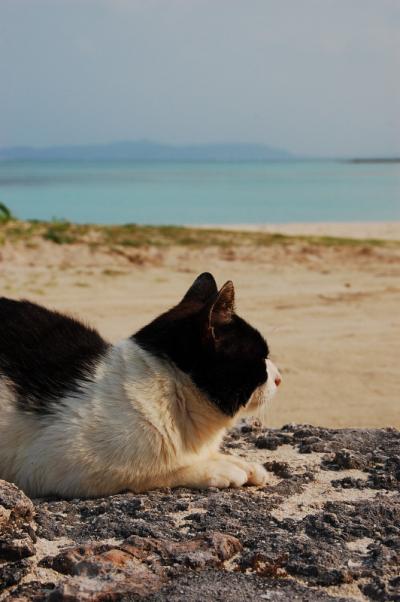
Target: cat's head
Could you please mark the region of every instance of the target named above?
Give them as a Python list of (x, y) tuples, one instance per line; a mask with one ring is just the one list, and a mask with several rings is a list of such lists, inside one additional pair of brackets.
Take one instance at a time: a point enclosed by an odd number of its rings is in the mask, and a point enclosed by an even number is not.
[(180, 369), (189, 376), (199, 389), (227, 416), (233, 416), (240, 411), (244, 414), (253, 415), (262, 414), (266, 404), (273, 395), (282, 379), (277, 368), (268, 358), (269, 352), (268, 345), (259, 332), (236, 314), (233, 282), (227, 281), (219, 291), (212, 275), (204, 272), (196, 279), (179, 304), (157, 318), (135, 334), (134, 338), (139, 345), (153, 354), (171, 361)]

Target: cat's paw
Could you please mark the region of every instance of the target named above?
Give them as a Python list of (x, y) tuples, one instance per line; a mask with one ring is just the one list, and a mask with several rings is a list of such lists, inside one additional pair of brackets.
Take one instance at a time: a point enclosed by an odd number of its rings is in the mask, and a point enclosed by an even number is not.
[(251, 485), (260, 486), (265, 484), (267, 479), (267, 471), (261, 464), (252, 462), (248, 462), (236, 456), (228, 456), (229, 460), (237, 466), (242, 470), (246, 472), (247, 477), (246, 484)]
[(206, 489), (212, 487), (219, 488), (240, 487), (246, 484), (251, 485), (263, 485), (266, 480), (267, 474), (264, 468), (260, 464), (247, 462), (236, 456), (231, 456), (223, 454), (216, 454), (206, 460), (184, 467), (169, 476), (168, 480), (158, 484), (158, 486), (181, 487), (193, 487), (201, 489)]
[(248, 480), (248, 476), (247, 472), (238, 466), (230, 462), (222, 461), (224, 462), (211, 462), (209, 468), (206, 483), (207, 487), (225, 488), (232, 487), (242, 487)]
[(248, 477), (247, 484), (252, 485), (261, 486), (266, 484), (267, 478), (267, 472), (265, 468), (261, 464), (255, 463), (248, 463), (248, 468), (247, 473)]

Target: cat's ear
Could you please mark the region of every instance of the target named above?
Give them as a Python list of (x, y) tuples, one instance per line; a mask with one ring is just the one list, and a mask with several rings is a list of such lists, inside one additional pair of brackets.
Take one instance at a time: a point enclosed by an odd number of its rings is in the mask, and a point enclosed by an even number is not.
[(235, 296), (234, 286), (232, 281), (227, 281), (222, 287), (218, 293), (217, 299), (215, 301), (212, 305), (209, 314), (209, 326), (212, 330), (215, 326), (227, 324), (233, 319)]
[(204, 272), (198, 276), (184, 296), (181, 302), (195, 301), (204, 303), (210, 299), (215, 297), (218, 293), (216, 282), (213, 276), (209, 272)]

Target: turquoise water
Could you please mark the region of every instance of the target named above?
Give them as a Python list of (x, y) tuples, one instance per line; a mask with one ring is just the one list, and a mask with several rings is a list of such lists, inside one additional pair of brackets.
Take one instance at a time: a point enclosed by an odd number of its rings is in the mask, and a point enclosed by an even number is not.
[(8, 206), (17, 217), (40, 219), (63, 218), (78, 222), (115, 223), (193, 224), (343, 221), (400, 220), (400, 164), (356, 164), (339, 162), (217, 163), (91, 163), (15, 161), (0, 163), (0, 200)]

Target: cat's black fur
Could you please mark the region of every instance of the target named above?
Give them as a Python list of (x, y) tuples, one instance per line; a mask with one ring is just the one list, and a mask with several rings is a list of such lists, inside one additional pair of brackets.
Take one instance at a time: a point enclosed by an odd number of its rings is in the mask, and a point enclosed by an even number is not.
[(189, 375), (193, 381), (225, 414), (233, 416), (241, 407), (245, 405), (256, 388), (266, 382), (268, 377), (265, 362), (269, 352), (267, 344), (259, 332), (234, 313), (234, 294), (232, 282), (226, 283), (219, 293), (212, 274), (204, 273), (199, 276), (186, 294), (181, 303), (160, 316), (136, 333), (133, 338), (142, 347), (155, 355), (172, 360), (181, 370)]
[(55, 411), (57, 401), (66, 394), (79, 396), (82, 384), (91, 379), (97, 363), (105, 354), (109, 346), (96, 331), (69, 317), (27, 301), (16, 301), (0, 297), (0, 378), (6, 378), (16, 395), (17, 402), (21, 410), (41, 414), (47, 414)]

